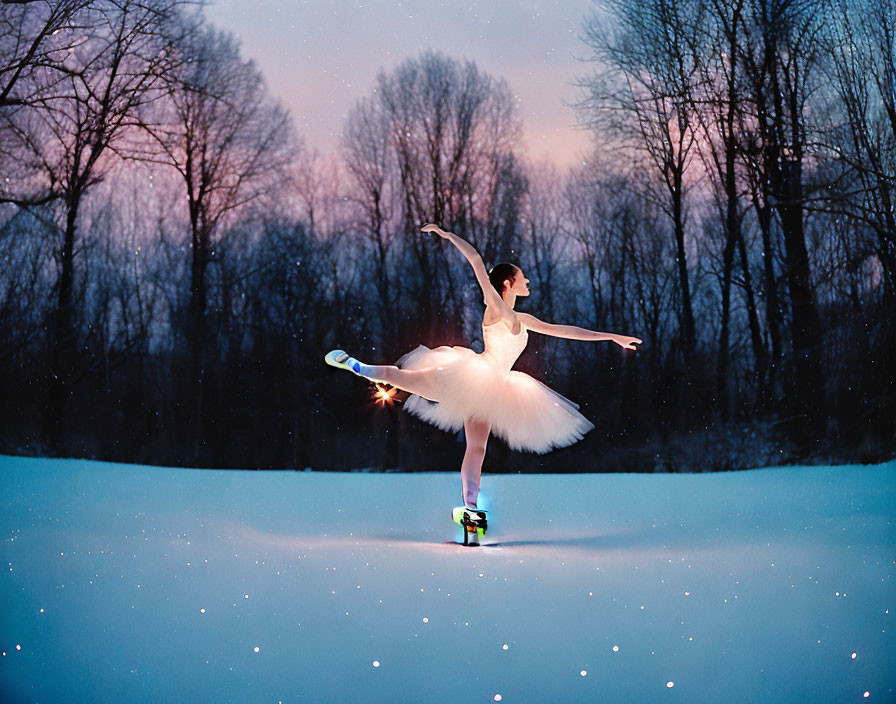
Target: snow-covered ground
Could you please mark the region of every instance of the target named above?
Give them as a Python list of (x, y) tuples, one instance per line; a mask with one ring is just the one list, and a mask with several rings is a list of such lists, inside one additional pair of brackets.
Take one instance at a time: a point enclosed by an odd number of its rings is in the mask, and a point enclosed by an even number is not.
[(471, 549), (445, 543), (456, 537), (449, 513), (460, 491), (456, 474), (357, 474), (183, 470), (74, 461), (0, 457), (0, 516), (3, 573), (0, 579), (0, 699), (15, 702), (494, 702), (891, 702), (896, 700), (896, 462), (872, 467), (801, 467), (703, 475), (587, 475), (485, 476), (484, 495), (490, 502), (489, 547)]

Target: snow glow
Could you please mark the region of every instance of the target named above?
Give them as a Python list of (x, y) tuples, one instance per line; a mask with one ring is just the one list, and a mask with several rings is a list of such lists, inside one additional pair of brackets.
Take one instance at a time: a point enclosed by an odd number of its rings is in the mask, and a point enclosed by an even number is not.
[[(492, 702), (502, 681), (530, 701), (585, 701), (584, 687), (624, 693), (626, 701), (655, 701), (672, 671), (671, 652), (688, 659), (709, 652), (720, 668), (689, 668), (686, 690), (725, 693), (726, 704), (754, 704), (753, 676), (761, 672), (768, 692), (792, 692), (795, 677), (842, 702), (873, 689), (879, 699), (894, 683), (893, 674), (883, 667), (896, 641), (886, 603), (893, 600), (892, 486), (896, 486), (896, 462), (883, 466), (789, 468), (708, 475), (495, 475), (485, 478), (502, 511), (492, 533), (504, 551), (458, 551), (444, 544), (455, 535), (449, 509), (457, 500), (457, 473), (376, 474), (164, 470), (96, 462), (0, 457), (0, 566), (0, 598), (9, 637), (0, 649), (4, 683), (38, 701), (91, 704), (90, 691), (78, 690), (86, 670), (130, 702), (152, 690), (157, 701), (181, 701), (186, 680), (211, 701), (339, 700), (385, 704), (396, 699), (392, 681), (413, 675), (420, 701), (443, 701), (445, 692), (457, 691), (459, 644), (477, 643), (473, 656), (492, 672), (464, 685), (462, 699)], [(615, 634), (622, 633), (634, 648), (591, 679), (590, 663), (608, 643), (613, 657), (622, 653)], [(383, 662), (367, 657), (386, 642), (401, 646), (387, 673), (369, 676), (365, 662), (378, 672)], [(188, 628), (159, 647), (157, 621), (184, 617)], [(744, 614), (732, 649), (726, 611), (748, 604), (761, 618)], [(518, 616), (533, 604), (568, 604), (569, 608), (527, 619)], [(827, 530), (801, 531), (809, 511), (822, 511)], [(854, 549), (830, 537), (846, 526)], [(195, 604), (197, 598), (217, 605), (214, 619)], [(851, 639), (862, 640), (863, 662), (847, 648)], [(768, 506), (744, 523), (744, 506)], [(492, 638), (502, 634), (514, 639), (497, 643), (502, 657), (490, 650)], [(750, 589), (734, 582), (742, 574), (751, 574)], [(805, 568), (826, 579), (806, 583)], [(294, 657), (313, 643), (314, 658)], [(260, 659), (260, 642), (277, 643)], [(744, 589), (744, 600), (734, 599), (731, 585)], [(862, 597), (830, 598), (843, 589)], [(858, 502), (867, 508), (858, 517), (849, 508)], [(189, 614), (200, 612), (202, 623), (190, 623)], [(809, 561), (824, 554), (820, 571)], [(101, 630), (123, 620), (130, 627)], [(102, 647), (84, 650), (83, 642), (98, 642)], [(33, 677), (42, 666), (52, 677)]]

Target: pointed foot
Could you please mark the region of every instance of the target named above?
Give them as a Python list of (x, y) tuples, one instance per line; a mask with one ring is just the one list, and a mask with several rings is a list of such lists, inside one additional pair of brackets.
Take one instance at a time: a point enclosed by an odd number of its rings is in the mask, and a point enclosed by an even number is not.
[(332, 350), (325, 356), (324, 361), (329, 365), (337, 368), (346, 370), (361, 375), (360, 371), (361, 363), (356, 359), (352, 357), (342, 350)]

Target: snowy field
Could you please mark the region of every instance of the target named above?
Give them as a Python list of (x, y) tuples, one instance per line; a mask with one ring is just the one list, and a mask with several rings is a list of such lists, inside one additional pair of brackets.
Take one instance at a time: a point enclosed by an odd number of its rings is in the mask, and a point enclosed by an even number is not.
[(5, 702), (686, 702), (896, 702), (896, 465), (784, 468), (709, 475), (591, 475), (485, 476), (483, 486), (492, 525), (482, 548), (457, 547), (449, 513), (459, 494), (459, 476), (452, 474), (387, 475), (182, 470), (89, 462), (0, 457), (0, 518), (3, 572), (0, 582), (0, 698)]

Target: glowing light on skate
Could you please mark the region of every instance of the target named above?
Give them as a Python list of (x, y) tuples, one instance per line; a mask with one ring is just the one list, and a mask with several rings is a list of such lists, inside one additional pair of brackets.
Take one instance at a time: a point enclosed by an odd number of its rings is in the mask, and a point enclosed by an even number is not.
[(396, 393), (396, 388), (394, 387), (387, 388), (380, 384), (375, 384), (376, 389), (375, 394), (376, 401), (384, 405), (393, 403), (394, 397)]

